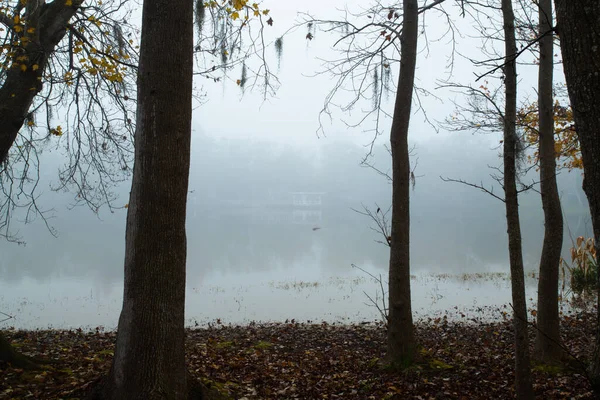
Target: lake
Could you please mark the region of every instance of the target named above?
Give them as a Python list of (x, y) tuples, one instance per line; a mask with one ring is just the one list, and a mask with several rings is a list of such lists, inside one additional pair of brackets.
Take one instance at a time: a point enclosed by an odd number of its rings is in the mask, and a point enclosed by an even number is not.
[[(188, 204), (188, 258), (186, 320), (190, 326), (212, 322), (239, 323), (293, 319), (300, 321), (357, 322), (378, 320), (380, 315), (367, 296), (382, 298), (380, 285), (358, 267), (386, 280), (389, 252), (371, 219), (355, 212), (380, 206), (384, 212), (389, 208), (390, 184), (369, 169), (358, 166), (362, 148), (334, 147), (317, 161), (284, 149), (276, 152), (259, 145), (226, 151), (213, 143), (213, 152), (192, 166)], [(97, 216), (85, 207), (67, 208), (73, 197), (70, 193), (45, 192), (43, 202), (57, 208), (49, 222), (58, 234), (53, 238), (39, 218), (34, 223), (17, 225), (26, 247), (0, 241), (0, 311), (14, 317), (2, 323), (1, 327), (36, 328), (116, 327), (122, 302), (125, 208), (111, 213), (103, 208)], [(480, 176), (495, 159), (495, 154), (471, 160), (471, 167), (460, 170), (460, 159), (440, 170), (437, 159), (451, 145), (447, 143), (421, 149), (420, 176), (411, 195), (411, 263), (413, 308), (416, 316), (438, 315), (446, 311), (464, 311), (511, 302), (506, 231), (503, 203), (463, 185), (440, 182), (439, 173), (468, 178)], [(592, 231), (579, 173), (559, 175), (566, 224), (563, 254), (568, 255), (570, 236), (587, 235)], [(530, 272), (537, 268), (543, 234), (543, 217), (538, 193), (532, 192), (520, 197), (525, 267)], [(536, 299), (536, 279), (527, 278), (528, 298)], [(125, 184), (117, 190), (124, 205), (130, 188)]]

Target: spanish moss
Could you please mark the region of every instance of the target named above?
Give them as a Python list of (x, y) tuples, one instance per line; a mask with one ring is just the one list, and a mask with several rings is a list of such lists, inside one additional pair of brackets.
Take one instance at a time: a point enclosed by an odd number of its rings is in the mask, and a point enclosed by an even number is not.
[(118, 50), (120, 55), (122, 56), (126, 54), (126, 43), (127, 43), (123, 35), (123, 32), (120, 25), (118, 24), (113, 24), (113, 37), (115, 41), (115, 44)]
[(205, 5), (203, 0), (197, 0), (196, 3), (195, 11), (196, 13), (195, 17), (196, 28), (197, 26), (198, 36), (201, 37), (202, 36), (202, 32), (205, 19)]
[(372, 100), (372, 105), (373, 109), (377, 109), (378, 107), (378, 100), (380, 89), (379, 90), (380, 83), (380, 79), (378, 69), (380, 67), (376, 67), (373, 72), (373, 81), (372, 85), (373, 89)]
[(245, 62), (244, 62), (242, 66), (242, 69), (240, 81), (240, 86), (242, 89), (243, 92), (245, 89), (245, 84), (247, 81), (247, 68)]
[(276, 53), (278, 65), (278, 69), (280, 69), (281, 60), (282, 56), (283, 41), (283, 37), (280, 37), (275, 40), (274, 45)]

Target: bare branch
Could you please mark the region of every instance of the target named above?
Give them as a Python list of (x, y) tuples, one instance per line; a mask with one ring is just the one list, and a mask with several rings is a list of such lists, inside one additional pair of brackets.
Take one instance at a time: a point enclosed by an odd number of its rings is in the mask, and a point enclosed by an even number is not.
[(480, 184), (476, 184), (472, 183), (459, 179), (445, 178), (441, 176), (440, 175), (440, 179), (445, 182), (451, 182), (460, 183), (480, 190), (505, 203), (505, 199), (499, 196), (494, 193), (493, 188), (492, 189), (488, 189), (484, 187), (482, 181)]

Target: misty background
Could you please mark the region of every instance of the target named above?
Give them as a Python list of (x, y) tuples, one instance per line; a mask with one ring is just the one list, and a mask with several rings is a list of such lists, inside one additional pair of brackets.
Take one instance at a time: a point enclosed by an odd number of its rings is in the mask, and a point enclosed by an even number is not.
[[(187, 226), (188, 248), (188, 292), (205, 295), (199, 305), (188, 306), (188, 315), (230, 315), (232, 321), (239, 321), (240, 299), (231, 294), (232, 287), (240, 290), (251, 285), (263, 285), (249, 298), (263, 297), (265, 285), (279, 288), (287, 282), (326, 282), (334, 278), (346, 279), (369, 278), (350, 266), (355, 264), (375, 274), (387, 275), (389, 249), (378, 241), (384, 238), (372, 229), (375, 225), (369, 218), (354, 211), (363, 207), (389, 209), (392, 185), (372, 169), (360, 165), (367, 148), (347, 141), (320, 140), (313, 151), (299, 151), (293, 146), (254, 140), (229, 140), (213, 138), (196, 131), (193, 138), (194, 157), (190, 177)], [(91, 324), (116, 324), (122, 291), (126, 210), (92, 212), (85, 207), (67, 208), (73, 194), (46, 192), (41, 201), (42, 206), (54, 205), (54, 217), (48, 221), (56, 229), (57, 237), (52, 237), (40, 219), (21, 227), (20, 234), (27, 242), (25, 247), (6, 242), (0, 242), (1, 305), (18, 314), (26, 327), (47, 323), (72, 326), (81, 321)], [(415, 187), (411, 192), (411, 272), (416, 275), (509, 272), (504, 203), (464, 184), (442, 182), (440, 175), (489, 185), (493, 183), (488, 165), (499, 165), (498, 151), (487, 145), (488, 137), (456, 134), (415, 148), (413, 162), (417, 162)], [(581, 187), (581, 171), (563, 172), (558, 176), (566, 222), (563, 254), (567, 257), (570, 244), (568, 237), (589, 234), (591, 229), (587, 206)], [(525, 268), (531, 271), (537, 269), (543, 237), (543, 217), (539, 193), (531, 191), (520, 196)], [(319, 289), (330, 296), (353, 296), (353, 300), (340, 305), (341, 310), (351, 310), (365, 301), (363, 291), (332, 285)], [(311, 309), (321, 310), (318, 300), (312, 308), (283, 292), (276, 295), (278, 307), (287, 308), (292, 315), (299, 309), (308, 316)], [(382, 145), (375, 147), (372, 160), (380, 170), (389, 171), (390, 157)], [(304, 194), (318, 198), (321, 204), (309, 205), (293, 203)], [(273, 298), (255, 306), (262, 309), (257, 316), (280, 315), (268, 312), (273, 303)], [(207, 313), (206, 302), (220, 292), (224, 299)], [(412, 298), (432, 297), (416, 284)], [(509, 294), (507, 281), (503, 289), (494, 289), (500, 301)], [(129, 186), (124, 183), (118, 190), (125, 205)], [(480, 285), (481, 291), (493, 300), (493, 292)], [(94, 305), (94, 316), (90, 320), (89, 305)], [(246, 303), (245, 308), (255, 313), (254, 307)], [(82, 310), (79, 317), (73, 310)]]
[[(388, 210), (391, 200), (391, 183), (375, 171), (361, 165), (373, 138), (374, 121), (369, 119), (359, 126), (352, 125), (364, 116), (360, 105), (347, 114), (334, 110), (331, 116), (321, 115), (325, 98), (334, 85), (334, 76), (315, 73), (324, 69), (324, 59), (331, 58), (335, 36), (316, 31), (313, 41), (307, 41), (301, 28), (285, 37), (281, 60), (270, 48), (267, 61), (275, 67), (280, 84), (276, 95), (265, 99), (260, 90), (242, 92), (235, 82), (241, 71), (228, 71), (219, 84), (198, 78), (196, 88), (202, 94), (195, 102), (187, 222), (188, 321), (227, 316), (234, 322), (299, 315), (316, 319), (361, 313), (361, 318), (377, 319), (377, 313), (365, 307), (363, 290), (372, 293), (378, 285), (360, 287), (367, 275), (351, 267), (351, 263), (386, 278), (389, 252), (371, 220), (352, 209)], [(411, 192), (411, 272), (416, 275), (509, 272), (504, 203), (478, 190), (458, 183), (443, 182), (439, 176), (482, 184), (501, 196), (502, 189), (489, 175), (502, 164), (498, 149), (501, 132), (487, 135), (444, 131), (437, 126), (465, 99), (461, 94), (437, 89), (439, 79), (453, 75), (457, 82), (478, 85), (471, 62), (462, 56), (453, 58), (453, 70), (447, 69), (452, 48), (443, 36), (445, 19), (432, 16), (427, 19), (429, 44), (421, 40), (416, 85), (432, 94), (421, 91), (409, 129), (417, 184)], [(0, 240), (0, 310), (16, 317), (7, 323), (22, 327), (98, 325), (116, 326), (122, 299), (126, 209), (100, 209), (97, 215), (84, 206), (72, 208), (75, 192), (52, 192), (63, 155), (59, 143), (50, 143), (42, 156), (38, 203), (41, 209), (52, 209), (48, 222), (57, 234), (52, 236), (41, 218), (24, 225), (25, 214), (17, 212), (12, 222), (13, 229), (26, 243), (25, 247)], [(509, 284), (490, 286), (469, 283), (445, 288), (415, 282), (412, 294), (416, 310), (433, 308), (430, 298), (446, 300), (438, 308), (481, 302), (486, 295), (489, 303), (509, 301)], [(560, 171), (558, 181), (566, 223), (563, 255), (567, 257), (571, 237), (590, 235), (591, 225), (587, 201), (581, 189), (581, 171)], [(532, 190), (519, 196), (525, 268), (532, 272), (538, 265), (543, 236), (543, 215), (539, 193)], [(267, 30), (269, 44), (297, 22), (297, 3), (272, 3), (275, 24)], [(390, 118), (383, 118), (370, 160), (380, 171), (390, 172), (391, 158), (384, 146), (389, 139)], [(536, 67), (519, 66), (520, 103), (535, 100)], [(317, 0), (303, 2), (302, 7), (325, 18), (340, 15), (335, 6), (357, 7), (359, 2), (333, 1), (325, 6)], [(464, 27), (464, 37), (456, 44), (457, 53), (472, 54), (478, 43), (467, 35), (469, 27)], [(115, 206), (126, 205), (131, 182), (127, 179), (114, 189), (118, 197)], [(319, 283), (323, 286), (290, 291), (298, 282)], [(380, 106), (385, 111), (392, 110), (394, 95), (392, 91)], [(528, 183), (538, 179), (534, 167), (521, 181)], [(395, 82), (398, 65), (394, 65), (391, 80)], [(557, 81), (561, 80), (561, 65), (557, 66)], [(445, 289), (444, 295), (430, 292)]]

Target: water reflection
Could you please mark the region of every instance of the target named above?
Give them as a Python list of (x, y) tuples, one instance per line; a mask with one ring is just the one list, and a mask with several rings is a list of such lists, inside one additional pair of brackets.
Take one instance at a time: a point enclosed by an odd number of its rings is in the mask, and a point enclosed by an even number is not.
[[(198, 142), (211, 151), (193, 163), (188, 206), (188, 280), (187, 317), (190, 324), (219, 318), (231, 322), (295, 318), (301, 320), (357, 320), (378, 318), (378, 311), (369, 305), (364, 293), (373, 294), (380, 288), (364, 274), (350, 267), (352, 263), (385, 277), (389, 250), (375, 241), (382, 238), (370, 228), (373, 222), (351, 210), (362, 206), (389, 205), (390, 185), (372, 171), (357, 165), (364, 151), (360, 146), (326, 144), (314, 154), (300, 153), (284, 146), (275, 150), (260, 142), (234, 146), (206, 138)], [(43, 198), (54, 203), (57, 217), (50, 221), (59, 233), (57, 239), (50, 236), (41, 221), (21, 227), (27, 247), (0, 242), (0, 310), (19, 317), (10, 323), (20, 327), (115, 326), (121, 308), (125, 219), (125, 210), (110, 213), (103, 210), (97, 217), (84, 207), (67, 210), (58, 206), (69, 202), (68, 194), (55, 193)], [(420, 177), (411, 198), (411, 269), (419, 278), (413, 281), (414, 311), (433, 312), (449, 307), (504, 303), (511, 299), (507, 280), (489, 281), (432, 280), (424, 277), (442, 273), (453, 275), (476, 272), (508, 272), (507, 242), (503, 203), (464, 186), (440, 182), (439, 174), (478, 181), (485, 178), (488, 164), (493, 164), (495, 155), (464, 151), (464, 143), (450, 142), (427, 147), (419, 162)], [(543, 217), (537, 192), (520, 197), (526, 268), (534, 269), (539, 261), (543, 229)], [(580, 190), (581, 178), (577, 173), (559, 175), (567, 224), (574, 236), (590, 232), (587, 204)], [(443, 167), (437, 162), (454, 146), (464, 154), (473, 154), (471, 161), (450, 160)], [(385, 150), (376, 150), (381, 169), (389, 162)], [(125, 201), (129, 187), (119, 188)], [(536, 282), (529, 282), (529, 288), (534, 296)], [(300, 281), (315, 286), (293, 286)], [(565, 252), (571, 244), (565, 239)]]
[[(298, 272), (296, 278), (290, 279), (288, 270), (277, 269), (268, 274), (273, 280), (261, 280), (265, 276), (259, 272), (253, 272), (231, 275), (216, 274), (201, 285), (190, 284), (186, 298), (186, 322), (188, 326), (204, 325), (219, 320), (224, 323), (242, 323), (292, 320), (303, 321), (354, 322), (379, 320), (380, 314), (366, 294), (376, 301), (381, 299), (380, 286), (377, 282), (360, 273), (344, 277), (334, 276), (323, 276), (320, 271), (298, 270), (295, 264), (292, 269)], [(120, 307), (121, 285), (115, 285), (109, 290), (101, 289), (87, 281), (64, 279), (51, 279), (45, 284), (26, 279), (17, 287), (1, 283), (0, 303), (17, 318), (6, 322), (10, 326), (32, 329), (48, 327), (92, 329), (99, 326), (109, 329), (116, 328)], [(507, 277), (488, 279), (454, 279), (444, 276), (418, 275), (412, 279), (413, 297), (413, 308), (416, 315), (436, 315), (448, 310), (459, 310), (468, 315), (483, 307), (510, 303), (510, 285)], [(530, 296), (535, 292), (535, 283), (530, 279), (526, 287)], [(26, 296), (20, 291), (24, 287), (28, 289)]]

